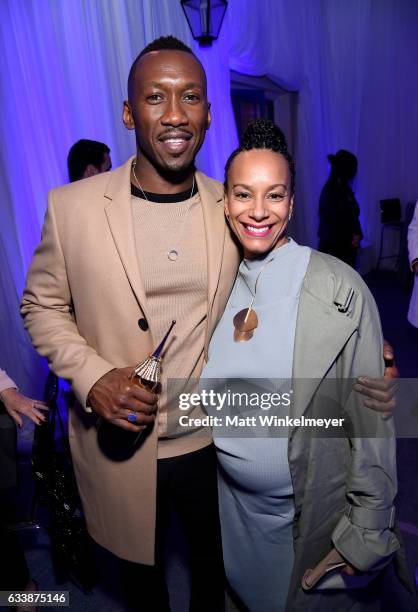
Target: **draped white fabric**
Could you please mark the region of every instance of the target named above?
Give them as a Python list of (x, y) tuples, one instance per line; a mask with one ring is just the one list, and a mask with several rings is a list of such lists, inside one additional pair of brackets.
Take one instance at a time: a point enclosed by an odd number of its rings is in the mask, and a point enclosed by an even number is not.
[(296, 153), (297, 167), (297, 206), (294, 224), (295, 236), (304, 243), (316, 245), (318, 195), (329, 171), (325, 155), (342, 147), (354, 151), (360, 160), (355, 192), (362, 208), (362, 221), (367, 239), (377, 247), (379, 230), (378, 199), (399, 196), (404, 203), (418, 196), (418, 151), (418, 80), (415, 75), (418, 56), (418, 2), (409, 0), (230, 0), (221, 35), (211, 49), (200, 49), (192, 39), (178, 0), (2, 0), (0, 4), (0, 55), (2, 62), (0, 81), (0, 185), (3, 197), (0, 209), (0, 364), (29, 391), (36, 365), (31, 347), (23, 334), (17, 308), (27, 268), (39, 237), (49, 188), (67, 182), (66, 157), (69, 147), (80, 138), (98, 139), (110, 145), (114, 165), (121, 163), (135, 150), (134, 140), (121, 123), (122, 102), (126, 94), (126, 78), (132, 61), (143, 46), (158, 36), (171, 33), (193, 47), (207, 70), (213, 119), (198, 165), (212, 176), (222, 178), (224, 161), (237, 142), (229, 93), (229, 69), (249, 75), (266, 75), (286, 89), (298, 92)]

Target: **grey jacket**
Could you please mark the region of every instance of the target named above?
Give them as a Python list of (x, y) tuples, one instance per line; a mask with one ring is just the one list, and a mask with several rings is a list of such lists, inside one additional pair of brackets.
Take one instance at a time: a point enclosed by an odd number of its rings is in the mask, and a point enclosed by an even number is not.
[[(320, 588), (303, 591), (300, 580), (307, 569), (315, 567), (334, 546), (353, 566), (363, 571), (378, 570), (388, 563), (400, 545), (393, 529), (393, 501), (397, 491), (395, 439), (392, 420), (382, 420), (380, 414), (364, 408), (361, 396), (352, 389), (353, 379), (361, 375), (377, 377), (384, 373), (382, 338), (379, 316), (374, 300), (360, 276), (349, 267), (333, 257), (313, 251), (301, 291), (296, 330), (293, 370), (293, 388), (292, 417), (318, 417), (326, 413), (345, 418), (346, 434), (339, 437), (310, 436), (303, 427), (294, 427), (289, 436), (289, 461), (295, 496), (294, 542), (295, 562), (287, 603), (287, 611), (331, 612), (360, 611), (370, 606), (373, 589), (373, 580), (368, 588), (345, 588), (332, 591)], [(318, 584), (325, 586), (331, 580), (327, 578)], [(335, 385), (335, 394), (329, 391)]]

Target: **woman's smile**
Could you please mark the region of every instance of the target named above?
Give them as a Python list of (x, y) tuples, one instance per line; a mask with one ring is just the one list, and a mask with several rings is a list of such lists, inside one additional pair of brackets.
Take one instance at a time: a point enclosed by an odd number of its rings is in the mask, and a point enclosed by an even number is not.
[(268, 236), (271, 232), (274, 226), (273, 224), (269, 225), (265, 225), (259, 226), (248, 224), (242, 223), (245, 233), (250, 236), (259, 238)]

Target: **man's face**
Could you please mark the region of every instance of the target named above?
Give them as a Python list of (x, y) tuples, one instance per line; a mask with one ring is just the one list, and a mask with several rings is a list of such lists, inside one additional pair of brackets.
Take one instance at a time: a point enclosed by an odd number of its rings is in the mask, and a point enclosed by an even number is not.
[(138, 147), (153, 166), (161, 171), (180, 172), (190, 167), (203, 143), (206, 131), (210, 124), (210, 112), (207, 100), (205, 75), (200, 64), (191, 54), (181, 51), (162, 50), (148, 53), (140, 59), (136, 67), (134, 84), (129, 93), (130, 100), (124, 103), (124, 124), (129, 129), (135, 129)]

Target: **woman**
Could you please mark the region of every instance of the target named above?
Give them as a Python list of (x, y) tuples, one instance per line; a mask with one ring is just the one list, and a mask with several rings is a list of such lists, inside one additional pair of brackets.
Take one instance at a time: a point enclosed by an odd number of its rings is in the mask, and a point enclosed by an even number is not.
[(351, 183), (357, 172), (358, 165), (356, 156), (348, 151), (341, 149), (335, 154), (328, 155), (328, 159), (331, 165), (330, 175), (322, 190), (320, 197), (319, 210), (320, 223), (318, 233), (319, 241), (319, 251), (333, 255), (355, 268), (357, 252), (363, 236), (359, 219), (360, 209), (351, 187)]
[[(366, 577), (352, 574), (380, 569), (400, 546), (392, 530), (392, 504), (396, 492), (395, 449), (391, 421), (383, 421), (374, 411), (363, 411), (349, 380), (339, 388), (340, 413), (351, 426), (350, 437), (306, 436), (302, 427), (290, 427), (286, 437), (227, 437), (226, 429), (213, 430), (219, 465), (219, 497), (225, 568), (231, 586), (250, 612), (361, 610), (375, 601), (374, 583), (363, 589), (329, 590), (325, 587), (357, 586)], [(383, 375), (382, 340), (377, 308), (365, 284), (357, 274), (340, 261), (297, 244), (285, 234), (294, 206), (294, 167), (282, 132), (273, 124), (260, 119), (246, 129), (241, 145), (227, 161), (225, 183), (225, 212), (231, 229), (242, 246), (244, 258), (222, 319), (212, 337), (208, 363), (202, 376), (214, 386), (216, 380), (257, 378), (291, 380), (294, 394), (289, 409), (289, 417), (321, 414), (324, 401), (319, 399), (328, 381), (353, 379), (361, 373), (375, 377)], [(305, 583), (306, 591), (300, 586), (306, 570), (314, 568), (331, 551), (340, 555), (341, 566), (333, 577)], [(370, 438), (359, 437), (366, 431)]]
[[(38, 590), (35, 581), (31, 579), (23, 551), (16, 533), (7, 526), (16, 521), (14, 503), (14, 497), (17, 480), (16, 424), (20, 429), (23, 424), (23, 417), (29, 418), (34, 424), (39, 425), (45, 418), (41, 411), (49, 409), (43, 401), (34, 400), (19, 393), (13, 380), (9, 378), (5, 371), (0, 368), (0, 510), (0, 540), (2, 544), (2, 554), (3, 568), (0, 578), (0, 590), (32, 592)], [(25, 605), (16, 607), (19, 612), (23, 612), (29, 608)]]

